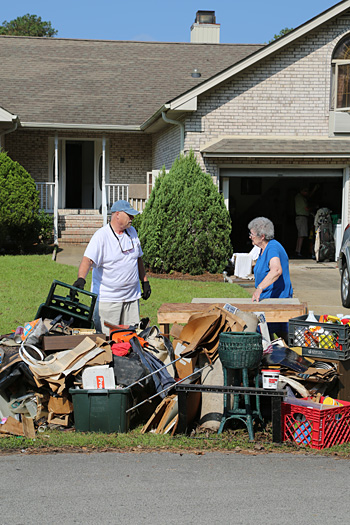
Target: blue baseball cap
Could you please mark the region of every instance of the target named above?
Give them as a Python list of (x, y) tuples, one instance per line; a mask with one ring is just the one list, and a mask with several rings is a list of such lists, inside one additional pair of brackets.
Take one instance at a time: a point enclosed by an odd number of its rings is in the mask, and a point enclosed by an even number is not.
[(136, 215), (140, 213), (140, 212), (136, 210), (132, 207), (128, 201), (124, 200), (118, 200), (113, 204), (111, 208), (111, 212), (124, 212), (128, 214), (129, 215)]

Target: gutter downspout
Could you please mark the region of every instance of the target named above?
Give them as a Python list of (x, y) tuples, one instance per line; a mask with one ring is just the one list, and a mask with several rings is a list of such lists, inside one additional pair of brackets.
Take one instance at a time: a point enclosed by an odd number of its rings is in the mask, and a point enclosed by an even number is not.
[(106, 140), (105, 136), (103, 136), (102, 141), (102, 185), (101, 183), (102, 189), (102, 207), (103, 225), (105, 226), (107, 223), (107, 209), (106, 188)]
[(162, 111), (162, 114), (161, 114), (164, 121), (171, 124), (176, 125), (180, 127), (180, 153), (184, 154), (184, 144), (185, 132), (185, 128), (184, 124), (178, 121), (173, 120), (167, 117), (165, 112)]
[(14, 126), (10, 129), (0, 134), (0, 150), (1, 150), (3, 146), (2, 145), (2, 137), (8, 134), (17, 130), (18, 124), (18, 119), (16, 119)]

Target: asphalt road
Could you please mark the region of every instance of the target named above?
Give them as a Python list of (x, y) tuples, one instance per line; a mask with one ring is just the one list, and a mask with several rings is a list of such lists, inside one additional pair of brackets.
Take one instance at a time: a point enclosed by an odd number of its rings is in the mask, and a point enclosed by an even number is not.
[(0, 479), (1, 509), (0, 523), (4, 525), (61, 524), (113, 524), (130, 525), (141, 524), (164, 525), (195, 524), (276, 525), (287, 524), (310, 525), (324, 523), (334, 524), (347, 522), (349, 511), (348, 495), (349, 461), (332, 457), (283, 454), (244, 455), (240, 453), (206, 453), (202, 455), (171, 453), (111, 453), (28, 455), (24, 453), (1, 457), (1, 475)]

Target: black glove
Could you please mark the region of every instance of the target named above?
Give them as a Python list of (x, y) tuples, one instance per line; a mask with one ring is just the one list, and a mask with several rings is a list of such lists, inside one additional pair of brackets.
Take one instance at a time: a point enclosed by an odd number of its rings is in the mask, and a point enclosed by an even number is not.
[[(86, 280), (83, 278), (79, 277), (73, 284), (72, 286), (79, 289), (84, 290), (84, 287), (86, 283)], [(76, 298), (76, 293), (74, 290), (70, 290), (70, 297), (71, 301), (74, 301)]]
[(142, 290), (143, 290), (142, 297), (145, 301), (146, 300), (150, 297), (151, 293), (151, 287), (149, 282), (147, 281), (143, 281), (145, 282), (141, 282)]

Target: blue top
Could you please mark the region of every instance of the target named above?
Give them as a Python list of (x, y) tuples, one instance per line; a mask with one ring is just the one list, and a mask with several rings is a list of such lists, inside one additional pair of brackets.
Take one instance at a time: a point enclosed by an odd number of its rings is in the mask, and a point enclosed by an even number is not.
[(289, 269), (289, 263), (288, 256), (285, 250), (279, 242), (273, 239), (269, 241), (263, 253), (259, 255), (254, 269), (255, 285), (258, 286), (266, 276), (270, 270), (269, 265), (270, 260), (274, 257), (279, 257), (282, 269), (282, 275), (273, 283), (261, 292), (260, 299), (273, 298), (291, 298), (293, 295), (293, 290), (290, 278)]

